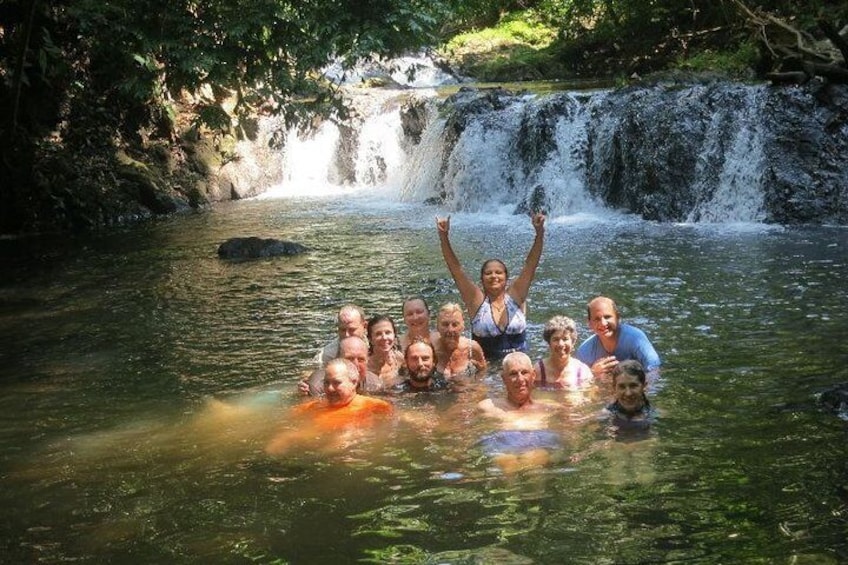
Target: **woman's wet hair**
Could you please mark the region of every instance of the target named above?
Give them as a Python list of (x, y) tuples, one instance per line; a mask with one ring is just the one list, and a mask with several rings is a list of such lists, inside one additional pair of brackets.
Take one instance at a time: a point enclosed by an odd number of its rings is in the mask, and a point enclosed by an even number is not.
[(429, 306), (423, 296), (418, 295), (410, 296), (404, 299), (402, 303), (402, 313), (405, 312), (405, 307), (407, 303), (415, 301), (421, 301), (424, 306), (426, 312), (430, 315), (430, 310)]
[(572, 335), (574, 340), (576, 341), (578, 336), (577, 331), (576, 324), (573, 319), (565, 316), (558, 315), (551, 318), (546, 324), (543, 330), (543, 340), (548, 344), (554, 333), (561, 332)]
[(391, 325), (396, 338), (394, 348), (398, 348), (397, 338), (398, 334), (396, 325), (393, 319), (387, 315), (378, 314), (371, 317), (368, 321), (367, 328), (367, 332), (369, 344), (369, 353), (373, 353), (373, 343), (372, 332), (375, 325), (381, 322), (388, 321)]
[(613, 383), (614, 385), (622, 374), (636, 377), (641, 384), (645, 385), (647, 380), (646, 373), (641, 363), (635, 360), (626, 360), (617, 364), (611, 372)]
[(502, 260), (496, 258), (492, 258), (487, 260), (481, 265), (480, 275), (481, 281), (483, 277), (487, 266), (492, 262), (500, 264), (504, 270), (505, 278), (509, 277), (507, 268), (505, 264)]

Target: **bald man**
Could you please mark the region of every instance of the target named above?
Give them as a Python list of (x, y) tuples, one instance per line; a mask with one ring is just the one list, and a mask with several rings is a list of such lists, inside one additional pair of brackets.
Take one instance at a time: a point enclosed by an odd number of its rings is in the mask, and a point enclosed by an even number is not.
[(315, 356), (315, 360), (320, 368), (325, 366), (331, 360), (340, 357), (339, 352), (339, 345), (342, 340), (348, 337), (355, 336), (363, 339), (367, 339), (367, 318), (362, 308), (353, 304), (346, 304), (340, 309), (337, 316), (337, 337), (326, 344)]
[(373, 425), (378, 418), (390, 416), (393, 411), (392, 405), (384, 400), (358, 394), (360, 373), (359, 369), (354, 362), (344, 359), (335, 359), (330, 361), (323, 370), (323, 389), (325, 393), (322, 398), (309, 401), (293, 408), (286, 419), (286, 427), (273, 437), (266, 446), (266, 452), (272, 455), (279, 455), (298, 447), (311, 446), (327, 449), (345, 448), (346, 442), (339, 440), (345, 437), (343, 431), (350, 427), (360, 427)]
[(620, 361), (631, 360), (638, 360), (647, 371), (657, 370), (661, 364), (660, 358), (647, 336), (642, 330), (621, 321), (619, 311), (614, 301), (608, 297), (598, 296), (589, 303), (587, 308), (588, 326), (594, 334), (582, 343), (575, 353), (576, 358), (591, 367), (593, 375), (597, 378), (605, 376), (617, 366)]
[[(337, 353), (337, 359), (344, 359), (352, 362), (356, 367), (359, 373), (358, 392), (368, 394), (381, 391), (384, 386), (379, 376), (367, 370), (368, 356), (368, 345), (361, 337), (351, 336), (340, 340)], [(323, 385), (326, 369), (322, 368), (315, 371), (308, 377), (298, 384), (298, 388), (301, 393), (320, 397), (324, 392)]]

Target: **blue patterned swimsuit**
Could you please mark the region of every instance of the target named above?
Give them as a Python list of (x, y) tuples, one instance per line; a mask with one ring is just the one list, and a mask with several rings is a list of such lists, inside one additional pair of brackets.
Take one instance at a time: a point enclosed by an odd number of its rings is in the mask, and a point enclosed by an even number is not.
[(471, 321), (472, 338), (480, 344), (487, 360), (491, 361), (501, 359), (509, 353), (516, 351), (528, 352), (526, 337), (526, 318), (524, 312), (510, 295), (506, 293), (505, 300), (508, 322), (506, 328), (501, 329), (494, 318), (490, 300), (486, 297)]

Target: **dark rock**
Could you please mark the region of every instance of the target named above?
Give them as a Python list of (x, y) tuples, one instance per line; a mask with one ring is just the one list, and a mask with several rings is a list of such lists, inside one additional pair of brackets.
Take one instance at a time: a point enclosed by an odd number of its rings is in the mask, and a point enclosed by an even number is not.
[(558, 125), (563, 118), (571, 120), (578, 110), (578, 103), (572, 96), (551, 96), (538, 105), (533, 111), (524, 113), (516, 139), (518, 155), (521, 160), (523, 171), (526, 175), (537, 169), (548, 160), (557, 147), (556, 132)]
[(218, 249), (219, 258), (231, 260), (244, 260), (269, 257), (299, 255), (307, 252), (308, 248), (298, 243), (270, 238), (246, 237), (239, 237), (229, 239), (221, 244)]
[(435, 196), (424, 199), (424, 204), (428, 205), (437, 206), (443, 205), (445, 201), (445, 194), (441, 193), (439, 196)]
[(154, 214), (160, 215), (169, 214), (189, 208), (189, 202), (185, 197), (171, 189), (159, 169), (132, 158), (125, 153), (120, 152), (116, 155), (118, 163), (114, 171), (124, 194), (132, 200), (140, 204)]
[(402, 105), (400, 109), (401, 124), (405, 137), (409, 139), (416, 145), (420, 142), (422, 134), (427, 124), (427, 101), (423, 98), (408, 98)]
[(548, 198), (545, 187), (541, 185), (536, 185), (526, 200), (519, 203), (516, 207), (513, 213), (516, 215), (531, 215), (540, 212), (546, 214), (549, 206)]
[(835, 413), (842, 418), (848, 420), (848, 383), (841, 383), (823, 391), (819, 395), (819, 402), (821, 406), (830, 411)]

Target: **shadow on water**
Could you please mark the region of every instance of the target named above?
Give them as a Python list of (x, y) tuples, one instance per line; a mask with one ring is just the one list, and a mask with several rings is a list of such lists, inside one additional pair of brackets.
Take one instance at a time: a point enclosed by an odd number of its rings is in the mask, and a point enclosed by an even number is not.
[[(399, 320), (402, 297), (422, 293), (433, 307), (459, 298), (438, 254), (432, 209), (416, 205), (362, 205), (353, 199), (303, 200), (237, 202), (205, 213), (117, 231), (83, 242), (0, 248), (7, 260), (0, 287), (0, 388), (3, 556), (9, 562), (416, 562), (448, 563), (841, 562), (848, 558), (845, 531), (848, 512), (845, 423), (815, 407), (814, 392), (848, 379), (845, 319), (848, 231), (830, 228), (738, 231), (624, 221), (552, 221), (528, 309), (533, 356), (544, 353), (540, 329), (551, 315), (567, 314), (583, 325), (585, 303), (598, 292), (616, 297), (626, 319), (646, 330), (664, 359), (664, 373), (651, 398), (662, 414), (649, 440), (629, 443), (611, 440), (595, 417), (604, 394), (570, 407), (559, 426), (564, 444), (550, 465), (505, 477), (477, 445), (491, 427), (476, 413), (477, 400), (503, 391), (494, 375), (466, 394), (394, 399), (397, 417), (329, 451), (308, 447), (274, 458), (263, 451), (269, 437), (288, 426), (295, 381), (312, 366), (312, 354), (334, 333), (334, 312), (345, 302), (361, 303), (369, 313), (387, 312)], [(469, 269), (489, 256), (501, 256), (516, 273), (532, 236), (529, 225), (509, 217), (456, 214), (452, 221), (457, 252)], [(313, 249), (303, 257), (232, 265), (217, 260), (217, 243), (239, 234), (292, 239)]]

